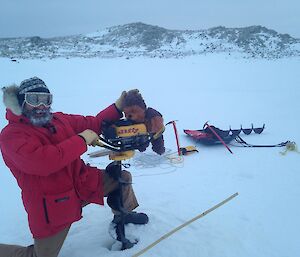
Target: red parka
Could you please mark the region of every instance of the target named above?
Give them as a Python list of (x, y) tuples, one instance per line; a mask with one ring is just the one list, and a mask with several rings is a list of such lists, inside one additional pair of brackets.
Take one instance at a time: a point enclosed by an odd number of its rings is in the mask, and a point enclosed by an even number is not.
[(102, 176), (97, 168), (86, 165), (79, 157), (88, 149), (83, 139), (77, 135), (86, 129), (91, 129), (100, 135), (102, 120), (119, 120), (120, 114), (115, 105), (111, 105), (94, 117), (90, 116), (70, 115), (62, 113), (55, 113), (49, 127), (37, 127), (32, 125), (27, 118), (22, 115), (16, 115), (8, 108), (6, 116), (9, 123), (2, 131), (0, 137), (1, 149), (4, 161), (15, 177), (22, 192), (22, 198), (25, 209), (28, 215), (29, 226), (34, 238), (38, 239), (47, 237), (55, 234), (81, 218), (81, 207), (82, 201), (86, 201), (98, 204), (103, 204), (103, 197)]

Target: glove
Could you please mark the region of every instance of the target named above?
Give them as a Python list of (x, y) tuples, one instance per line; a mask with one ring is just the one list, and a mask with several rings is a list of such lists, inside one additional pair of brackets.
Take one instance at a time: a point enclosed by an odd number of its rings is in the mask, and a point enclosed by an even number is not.
[(87, 129), (77, 135), (81, 137), (85, 140), (85, 141), (87, 145), (93, 145), (94, 142), (98, 139), (99, 139), (99, 137), (93, 130)]

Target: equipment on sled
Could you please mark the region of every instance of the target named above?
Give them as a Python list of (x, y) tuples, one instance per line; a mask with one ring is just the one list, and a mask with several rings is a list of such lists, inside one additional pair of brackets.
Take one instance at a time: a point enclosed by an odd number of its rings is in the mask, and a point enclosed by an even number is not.
[[(265, 124), (264, 123), (263, 127), (254, 128), (252, 123), (251, 128), (244, 129), (241, 125), (241, 129), (232, 129), (226, 130), (222, 130), (214, 126), (210, 125), (206, 122), (204, 125), (202, 130), (191, 130), (185, 129), (184, 132), (195, 139), (197, 139), (197, 141), (206, 145), (211, 145), (218, 144), (222, 143), (222, 141), (227, 144), (229, 143), (238, 136), (242, 132), (247, 135), (251, 134), (252, 131), (256, 133), (257, 134), (261, 134), (265, 128)], [(213, 133), (211, 129), (217, 133), (217, 135), (221, 138), (219, 138)]]
[(135, 124), (129, 120), (121, 120), (114, 123), (103, 122), (102, 127), (102, 133), (94, 144), (109, 150), (109, 159), (114, 161), (107, 166), (106, 170), (114, 179), (118, 181), (119, 186), (117, 190), (117, 205), (115, 209), (120, 212), (120, 218), (116, 224), (116, 228), (117, 240), (123, 244), (121, 250), (129, 249), (135, 245), (138, 241), (132, 242), (125, 237), (125, 218), (128, 212), (123, 205), (123, 200), (122, 187), (128, 185), (128, 183), (121, 179), (122, 165), (122, 161), (133, 157), (134, 151), (140, 147), (161, 136), (164, 131), (164, 126), (157, 134), (148, 133), (145, 124)]
[(257, 134), (261, 134), (265, 128), (265, 124), (261, 127), (254, 128), (252, 123), (251, 128), (244, 129), (241, 125), (241, 129), (232, 129), (226, 130), (222, 130), (214, 126), (209, 125), (207, 121), (204, 125), (202, 130), (189, 130), (185, 129), (184, 132), (189, 136), (201, 143), (205, 145), (210, 145), (223, 144), (227, 149), (231, 154), (232, 152), (228, 145), (233, 140), (240, 145), (238, 146), (247, 147), (281, 147), (286, 146), (292, 142), (288, 141), (277, 144), (271, 145), (254, 145), (250, 144), (245, 141), (240, 137), (240, 133), (242, 132), (247, 135), (251, 134), (253, 132)]
[(176, 121), (174, 120), (169, 122), (166, 125), (166, 126), (170, 124), (174, 125), (173, 126), (174, 131), (176, 140), (178, 156), (185, 155), (190, 154), (188, 153), (198, 152), (198, 151), (195, 146), (192, 146), (180, 147), (179, 141), (178, 134), (176, 126)]

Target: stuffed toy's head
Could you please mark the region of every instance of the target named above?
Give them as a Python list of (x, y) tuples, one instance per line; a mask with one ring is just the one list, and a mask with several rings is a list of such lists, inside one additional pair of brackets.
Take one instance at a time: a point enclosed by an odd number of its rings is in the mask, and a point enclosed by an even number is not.
[(141, 94), (137, 91), (129, 91), (126, 96), (123, 103), (124, 105), (123, 109), (126, 118), (132, 120), (136, 122), (144, 122), (145, 120), (145, 112), (147, 108), (147, 107)]

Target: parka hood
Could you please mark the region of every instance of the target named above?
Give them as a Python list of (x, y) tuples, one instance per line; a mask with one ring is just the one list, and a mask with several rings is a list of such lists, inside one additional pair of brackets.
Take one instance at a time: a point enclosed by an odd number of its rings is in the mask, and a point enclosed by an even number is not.
[(17, 96), (18, 92), (18, 86), (14, 84), (6, 87), (4, 87), (2, 88), (3, 94), (3, 102), (7, 109), (8, 109), (14, 114), (20, 116), (18, 115), (22, 115), (22, 110), (20, 105), (19, 104)]

